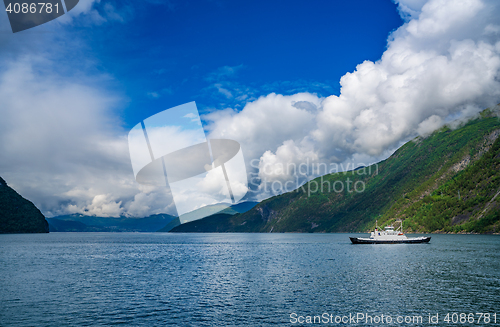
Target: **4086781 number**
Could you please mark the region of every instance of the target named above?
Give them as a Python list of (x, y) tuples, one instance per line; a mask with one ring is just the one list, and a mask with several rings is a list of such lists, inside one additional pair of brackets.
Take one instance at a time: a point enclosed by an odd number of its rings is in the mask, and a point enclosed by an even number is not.
[(15, 14), (21, 13), (25, 14), (32, 13), (32, 14), (39, 13), (47, 13), (49, 14), (53, 12), (58, 13), (59, 7), (57, 2), (54, 6), (52, 3), (9, 3), (5, 10), (9, 13), (17, 13)]
[(497, 324), (497, 314), (495, 313), (492, 314), (488, 313), (449, 313), (444, 317), (444, 322), (449, 323), (457, 324), (459, 323), (464, 324), (468, 323), (469, 324), (475, 323), (480, 324), (478, 323), (490, 324), (488, 323)]

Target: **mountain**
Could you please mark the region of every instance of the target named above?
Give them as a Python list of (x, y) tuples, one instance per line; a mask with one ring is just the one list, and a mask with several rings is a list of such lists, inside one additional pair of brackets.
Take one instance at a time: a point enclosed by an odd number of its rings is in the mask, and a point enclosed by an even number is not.
[(166, 214), (161, 214), (153, 215), (143, 218), (135, 218), (123, 217), (115, 218), (105, 217), (87, 216), (79, 214), (72, 214), (70, 215), (59, 216), (47, 219), (50, 227), (50, 231), (57, 232), (155, 232), (177, 218), (177, 217)]
[(182, 223), (198, 220), (203, 217), (206, 217), (214, 214), (223, 212), (231, 215), (239, 213), (231, 207), (224, 203), (218, 203), (220, 204), (208, 205), (194, 210), (183, 215), (176, 220), (163, 227), (162, 229), (158, 230), (158, 232), (167, 232), (174, 228)]
[(234, 205), (220, 204), (208, 205), (185, 214), (181, 218), (181, 220), (174, 221), (173, 221), (158, 231), (159, 232), (168, 232), (180, 225), (182, 220), (184, 225), (186, 222), (197, 221), (202, 217), (206, 217), (218, 214), (226, 214), (230, 216), (240, 213), (244, 213), (254, 207), (259, 202), (250, 201), (246, 201)]
[(48, 233), (49, 229), (48, 224), (40, 210), (31, 202), (24, 198), (11, 188), (7, 184), (0, 176), (0, 233)]
[[(234, 215), (238, 215), (242, 213), (246, 212), (250, 210), (258, 204), (258, 202), (251, 201), (247, 201), (233, 205), (206, 218), (195, 220), (190, 222), (175, 226), (167, 226), (158, 232), (169, 232), (167, 231), (176, 232), (224, 232), (227, 225), (230, 224), (231, 219)], [(212, 226), (216, 226), (215, 230)]]
[(257, 205), (260, 202), (250, 201), (245, 201), (247, 202), (243, 202), (230, 206), (230, 209), (238, 213), (243, 213), (248, 211)]
[(233, 214), (222, 213), (218, 213), (202, 219), (193, 221), (179, 225), (168, 231), (177, 233), (192, 232), (228, 232), (230, 227), (235, 227), (231, 225), (232, 223)]
[(375, 220), (380, 225), (394, 223), (396, 219), (404, 219), (403, 227), (406, 232), (468, 232), (491, 233), (500, 231), (500, 151), (500, 123), (498, 113), (487, 109), (480, 116), (456, 128), (444, 127), (426, 138), (418, 137), (406, 143), (387, 159), (377, 164), (346, 172), (330, 174), (314, 179), (294, 191), (264, 200), (247, 212), (235, 215), (215, 215), (177, 227), (172, 231), (196, 232), (344, 232), (367, 231), (375, 226)]
[(67, 220), (62, 220), (55, 218), (48, 218), (49, 226), (49, 231), (52, 232), (81, 232), (92, 231), (88, 226), (82, 223), (77, 221)]

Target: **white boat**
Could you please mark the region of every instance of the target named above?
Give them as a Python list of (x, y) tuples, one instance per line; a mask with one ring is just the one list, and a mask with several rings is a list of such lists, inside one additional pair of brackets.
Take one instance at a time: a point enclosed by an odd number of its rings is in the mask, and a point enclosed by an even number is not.
[(387, 226), (382, 230), (376, 225), (375, 231), (371, 232), (370, 237), (368, 238), (364, 238), (350, 237), (351, 242), (354, 244), (387, 244), (410, 243), (428, 243), (432, 237), (422, 237), (408, 238), (402, 231), (402, 221), (400, 220), (397, 222), (401, 222), (399, 228), (395, 230), (393, 226)]

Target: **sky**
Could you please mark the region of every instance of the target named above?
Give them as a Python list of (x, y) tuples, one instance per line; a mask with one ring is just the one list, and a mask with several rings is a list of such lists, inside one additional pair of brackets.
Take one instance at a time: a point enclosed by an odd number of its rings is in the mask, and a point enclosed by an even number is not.
[(58, 19), (22, 32), (12, 33), (5, 12), (0, 18), (0, 175), (16, 190), (35, 204), (47, 217), (72, 213), (114, 217), (122, 215), (140, 217), (158, 213), (176, 213), (168, 189), (139, 184), (135, 181), (130, 159), (127, 138), (129, 131), (141, 121), (168, 108), (196, 101), (207, 138), (227, 138), (240, 142), (251, 186), (246, 198), (260, 200), (284, 191), (267, 189), (268, 183), (294, 181), (297, 185), (320, 174), (313, 169), (298, 177), (296, 171), (283, 171), (282, 167), (314, 162), (353, 168), (385, 159), (401, 145), (417, 136), (426, 136), (447, 123), (472, 117), (484, 108), (500, 103), (500, 4), (494, 0), (316, 1), (161, 1), (151, 0), (138, 2), (81, 0), (73, 10)]

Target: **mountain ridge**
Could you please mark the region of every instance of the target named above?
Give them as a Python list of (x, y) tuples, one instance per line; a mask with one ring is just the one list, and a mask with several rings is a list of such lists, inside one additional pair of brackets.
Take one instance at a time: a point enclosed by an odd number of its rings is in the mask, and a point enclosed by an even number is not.
[[(364, 232), (374, 228), (376, 219), (380, 225), (393, 223), (398, 219), (404, 219), (403, 227), (406, 232), (464, 232), (497, 233), (500, 229), (499, 214), (500, 196), (496, 196), (500, 190), (500, 123), (498, 112), (486, 109), (482, 112), (479, 118), (473, 119), (454, 129), (446, 126), (426, 137), (418, 137), (404, 144), (388, 158), (374, 165), (345, 172), (325, 175), (314, 179), (293, 191), (264, 200), (248, 212), (230, 217), (207, 217), (205, 222), (192, 222), (182, 227), (182, 231), (225, 232)], [(332, 192), (330, 188), (311, 193), (310, 191), (328, 182), (330, 186), (335, 183), (346, 183), (349, 177), (351, 183), (364, 183), (363, 192)], [(462, 195), (459, 200), (455, 185), (461, 182)], [(468, 183), (466, 179), (478, 181), (477, 185)], [(205, 226), (201, 231), (199, 226)]]

